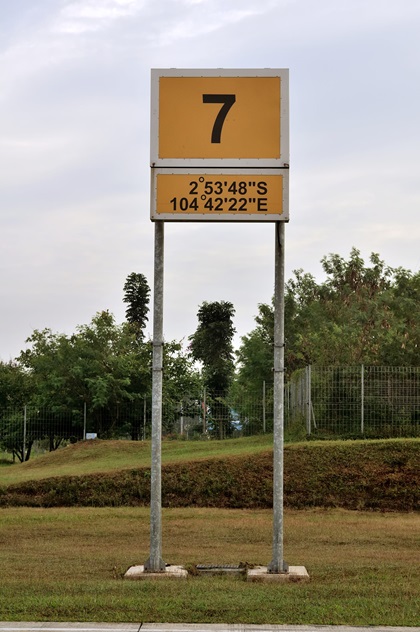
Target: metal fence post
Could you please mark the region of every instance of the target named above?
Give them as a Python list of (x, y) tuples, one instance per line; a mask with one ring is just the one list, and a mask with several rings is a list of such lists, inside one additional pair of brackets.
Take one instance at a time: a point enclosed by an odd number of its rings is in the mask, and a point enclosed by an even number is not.
[(311, 365), (307, 365), (307, 378), (306, 382), (307, 394), (307, 424), (306, 422), (308, 436), (312, 435), (311, 434), (311, 416), (312, 408), (311, 389), (311, 385), (312, 369)]
[(262, 410), (263, 416), (263, 432), (265, 435), (266, 431), (266, 383), (264, 379), (263, 384), (263, 392), (262, 390), (263, 396), (263, 412)]
[(87, 405), (85, 400), (84, 402), (83, 421), (83, 440), (86, 440), (87, 422)]
[(26, 443), (27, 425), (27, 407), (25, 404), (24, 408), (23, 423), (23, 442), (22, 463), (25, 462)]
[(183, 404), (182, 399), (179, 404), (180, 408), (180, 435), (184, 435), (184, 421), (183, 408)]
[(203, 396), (202, 410), (203, 420), (203, 435), (205, 435), (207, 430), (206, 423), (206, 409), (207, 405), (206, 400), (206, 387), (204, 387)]
[(164, 221), (155, 221), (155, 230), (154, 273), (154, 308), (153, 331), (153, 365), (152, 388), (152, 434), (151, 479), (150, 522), (150, 556), (144, 566), (145, 571), (154, 572), (161, 572), (165, 570), (165, 562), (161, 559), (162, 545), (161, 494), (161, 444), (162, 422), (163, 346), (163, 291), (164, 269)]
[(361, 434), (364, 435), (364, 396), (365, 398), (364, 389), (364, 366), (362, 363), (361, 368)]

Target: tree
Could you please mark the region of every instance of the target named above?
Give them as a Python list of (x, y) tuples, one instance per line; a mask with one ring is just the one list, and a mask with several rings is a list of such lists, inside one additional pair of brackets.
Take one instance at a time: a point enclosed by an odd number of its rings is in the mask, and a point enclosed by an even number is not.
[(181, 416), (181, 410), (187, 417), (191, 409), (197, 408), (193, 404), (201, 390), (202, 383), (200, 374), (196, 367), (190, 353), (184, 351), (181, 343), (176, 341), (165, 342), (163, 350), (163, 372), (164, 376), (163, 383), (163, 427), (166, 432), (174, 432), (175, 428)]
[(28, 399), (30, 391), (30, 385), (28, 376), (16, 361), (4, 362), (0, 361), (0, 411), (6, 408), (17, 407), (23, 407)]
[(80, 437), (82, 420), (81, 413), (85, 401), (96, 431), (104, 437), (113, 436), (119, 432), (123, 421), (121, 411), (125, 405), (141, 399), (150, 393), (150, 347), (145, 343), (138, 344), (131, 328), (127, 324), (117, 325), (113, 315), (106, 310), (96, 314), (88, 325), (79, 326), (73, 335), (56, 334), (47, 329), (40, 331), (36, 330), (28, 340), (30, 347), (20, 355), (19, 361), (30, 376), (33, 392), (30, 404), (41, 409), (45, 409), (57, 415), (70, 410), (79, 413), (79, 428), (74, 428), (74, 434)]
[(123, 301), (127, 303), (126, 316), (127, 321), (133, 328), (136, 334), (137, 340), (143, 340), (144, 336), (144, 329), (148, 320), (149, 302), (150, 289), (146, 277), (142, 274), (133, 272), (127, 276), (124, 286), (124, 296)]
[[(241, 346), (236, 353), (239, 369), (232, 387), (231, 393), (235, 402), (234, 408), (240, 416), (242, 431), (246, 435), (252, 427), (251, 433), (254, 434), (256, 429), (262, 431), (264, 426), (262, 410), (264, 396), (266, 405), (272, 398), (273, 376), (273, 355), (272, 326), (266, 328), (258, 324), (255, 329), (241, 338)], [(261, 402), (261, 407), (256, 406), (255, 402)], [(266, 335), (269, 330), (271, 335)]]
[[(370, 255), (370, 265), (366, 265), (358, 250), (352, 248), (348, 261), (336, 254), (330, 254), (321, 260), (326, 279), (320, 283), (310, 274), (298, 269), (286, 285), (285, 298), (285, 365), (288, 376), (295, 370), (309, 364), (330, 365), (420, 365), (420, 315), (417, 307), (420, 300), (420, 273), (413, 274), (402, 268), (393, 269), (385, 264), (375, 252)], [(265, 379), (271, 363), (271, 351), (273, 336), (273, 307), (265, 304), (259, 306), (259, 313), (256, 318), (257, 326), (251, 333), (243, 337), (238, 356), (239, 361), (238, 380), (246, 388), (254, 388)]]
[(29, 461), (35, 438), (30, 431), (26, 433), (25, 440), (25, 446), (23, 445), (24, 441), (23, 420), (23, 410), (17, 410), (6, 412), (2, 415), (1, 425), (0, 444), (3, 450), (12, 453), (14, 462), (17, 457), (20, 462)]
[[(31, 413), (30, 425), (40, 429), (36, 439), (49, 438), (50, 449), (55, 449), (62, 438), (81, 437), (83, 426), (83, 405), (87, 404), (88, 422), (101, 438), (129, 435), (135, 440), (140, 438), (145, 422), (145, 400), (150, 400), (152, 385), (152, 346), (149, 342), (139, 341), (129, 322), (116, 324), (114, 316), (108, 311), (97, 312), (88, 325), (77, 326), (75, 333), (69, 336), (53, 332), (49, 329), (35, 330), (27, 341), (28, 347), (19, 357), (20, 371), (29, 379), (31, 394), (27, 400), (28, 408), (49, 413), (42, 420)], [(195, 390), (198, 379), (191, 357), (182, 351), (182, 345), (173, 341), (164, 346), (164, 402), (179, 411), (179, 403), (185, 395)], [(168, 431), (172, 421), (168, 418)]]
[(203, 380), (209, 395), (213, 398), (212, 415), (217, 422), (220, 437), (231, 432), (232, 428), (229, 422), (229, 413), (223, 401), (227, 394), (233, 379), (234, 369), (233, 337), (235, 330), (233, 323), (234, 307), (231, 302), (223, 301), (219, 302), (203, 302), (198, 311), (197, 315), (199, 323), (195, 333), (190, 336), (190, 351), (193, 359), (202, 363), (203, 367)]
[(268, 385), (272, 385), (273, 379), (273, 346), (274, 324), (274, 315), (272, 309), (267, 305), (263, 304), (258, 306), (259, 312), (255, 319), (257, 323), (257, 327), (248, 334), (241, 338), (241, 345), (236, 354), (240, 369), (237, 375), (236, 384), (243, 387), (243, 392), (253, 398), (261, 396), (263, 381)]
[(386, 265), (375, 252), (370, 255), (370, 265), (366, 265), (358, 250), (353, 247), (348, 261), (335, 254), (322, 258), (322, 264), (327, 279), (321, 283), (316, 283), (314, 278), (299, 271), (287, 286), (287, 293), (292, 309), (286, 327), (286, 342), (292, 345), (291, 351), (301, 364), (348, 365), (364, 364), (368, 365), (415, 364), (419, 363), (420, 321), (415, 306), (420, 297), (419, 277), (400, 268), (394, 269)]

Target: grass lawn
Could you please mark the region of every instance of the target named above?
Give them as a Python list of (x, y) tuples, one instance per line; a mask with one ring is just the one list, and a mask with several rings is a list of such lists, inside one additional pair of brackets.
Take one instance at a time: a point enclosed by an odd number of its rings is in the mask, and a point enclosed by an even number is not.
[[(95, 440), (77, 443), (34, 458), (24, 463), (7, 463), (4, 453), (0, 463), (0, 485), (5, 485), (58, 476), (84, 475), (100, 472), (108, 472), (145, 467), (150, 467), (151, 453), (151, 441)], [(273, 449), (273, 436), (267, 434), (223, 441), (162, 441), (162, 464), (176, 463), (188, 460), (195, 460), (256, 453)]]
[[(48, 621), (193, 622), (379, 625), (420, 626), (420, 514), (372, 513), (335, 510), (285, 511), (285, 558), (289, 564), (306, 566), (311, 576), (310, 583), (274, 585), (248, 583), (237, 577), (190, 577), (186, 580), (124, 581), (121, 576), (130, 565), (143, 563), (149, 555), (149, 513), (148, 508), (92, 508), (44, 509), (10, 508), (0, 510), (0, 620)], [(252, 564), (268, 564), (271, 556), (272, 511), (268, 510), (188, 509), (163, 509), (163, 556), (166, 562), (185, 566), (203, 563), (234, 564), (245, 562)]]

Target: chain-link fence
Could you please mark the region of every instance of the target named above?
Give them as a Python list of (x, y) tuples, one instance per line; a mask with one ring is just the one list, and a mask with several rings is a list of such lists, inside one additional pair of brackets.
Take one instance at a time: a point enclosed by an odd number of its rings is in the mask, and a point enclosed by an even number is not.
[(323, 437), (377, 437), (420, 436), (420, 367), (385, 367), (381, 366), (329, 367), (310, 366), (295, 373), (290, 383), (286, 388), (286, 417), (290, 422), (300, 420), (305, 423), (307, 434)]

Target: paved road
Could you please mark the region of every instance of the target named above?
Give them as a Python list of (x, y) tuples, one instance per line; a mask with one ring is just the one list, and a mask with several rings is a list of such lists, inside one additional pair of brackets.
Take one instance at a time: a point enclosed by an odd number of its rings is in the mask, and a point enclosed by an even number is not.
[(380, 626), (357, 627), (349, 626), (293, 625), (274, 625), (264, 624), (260, 625), (242, 624), (203, 624), (137, 623), (118, 624), (106, 623), (57, 623), (5, 622), (0, 622), (0, 632), (303, 632), (420, 632), (420, 627), (402, 627)]

